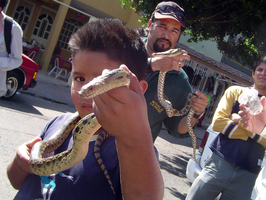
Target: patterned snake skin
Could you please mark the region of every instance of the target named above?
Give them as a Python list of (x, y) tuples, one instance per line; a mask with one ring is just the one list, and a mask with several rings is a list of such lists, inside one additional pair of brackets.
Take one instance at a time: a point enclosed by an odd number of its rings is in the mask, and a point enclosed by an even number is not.
[[(88, 115), (81, 119), (80, 120), (78, 112), (76, 112), (67, 120), (63, 124), (53, 135), (52, 137), (47, 140), (41, 141), (35, 144), (31, 152), (31, 157), (29, 163), (32, 172), (38, 175), (44, 176), (61, 172), (72, 167), (84, 159), (87, 154), (89, 141), (92, 135), (101, 127), (93, 113)], [(127, 71), (122, 69), (116, 69), (111, 71), (107, 70), (104, 70), (102, 75), (94, 79), (89, 83), (83, 87), (79, 93), (82, 98), (92, 98), (114, 88), (126, 85), (129, 86), (129, 75)], [(188, 131), (191, 136), (193, 141), (194, 157), (195, 159), (196, 141), (196, 137), (193, 129), (191, 125), (191, 122), (194, 112), (191, 108), (191, 100), (195, 95), (189, 94), (186, 106), (180, 111), (173, 110), (171, 103), (166, 101), (163, 96), (164, 77), (166, 73), (160, 71), (160, 75), (158, 83), (158, 97), (160, 102), (165, 108), (169, 117), (184, 115), (189, 111), (187, 122)], [(99, 134), (94, 147), (94, 152), (96, 159), (104, 173), (111, 188), (115, 195), (115, 192), (111, 180), (100, 155), (100, 147), (104, 140), (110, 136), (104, 131), (103, 133)], [(46, 158), (45, 156), (59, 147), (69, 135), (73, 128), (73, 147), (59, 154)], [(174, 56), (182, 53), (182, 50), (178, 49), (159, 54), (158, 52), (155, 56)]]
[[(60, 128), (55, 132), (51, 138), (36, 143), (31, 150), (31, 157), (29, 163), (30, 168), (33, 173), (40, 176), (44, 176), (58, 173), (72, 167), (84, 159), (87, 154), (89, 142), (92, 136), (101, 126), (98, 122), (94, 114), (94, 113), (88, 115), (81, 119), (80, 118), (78, 112), (76, 112), (66, 120)], [(104, 70), (102, 75), (94, 79), (89, 83), (83, 86), (79, 93), (81, 97), (86, 99), (94, 97), (114, 88), (122, 86), (129, 86), (130, 78), (129, 73), (123, 69), (116, 69), (111, 71), (108, 70)], [(108, 137), (107, 133), (98, 134), (98, 137), (95, 143), (94, 152), (95, 156), (109, 183), (111, 188), (115, 194), (111, 180), (100, 156), (100, 146), (104, 139)], [(68, 136), (73, 128), (73, 145), (70, 149), (50, 157), (45, 157), (46, 155), (60, 147), (61, 145)]]
[[(182, 116), (186, 114), (189, 111), (186, 122), (187, 128), (190, 135), (192, 139), (193, 153), (193, 157), (192, 155), (193, 160), (197, 163), (196, 156), (197, 140), (196, 135), (192, 126), (192, 119), (195, 111), (191, 108), (191, 100), (197, 96), (194, 94), (188, 94), (187, 102), (185, 106), (182, 110), (179, 111), (173, 108), (171, 102), (165, 99), (164, 96), (164, 86), (166, 71), (160, 71), (158, 78), (158, 82), (157, 91), (158, 99), (161, 105), (165, 108), (166, 112), (169, 117), (178, 116)], [(152, 56), (171, 57), (179, 55), (182, 53), (182, 50), (178, 48), (179, 49), (171, 49), (167, 51), (163, 52), (153, 53)]]

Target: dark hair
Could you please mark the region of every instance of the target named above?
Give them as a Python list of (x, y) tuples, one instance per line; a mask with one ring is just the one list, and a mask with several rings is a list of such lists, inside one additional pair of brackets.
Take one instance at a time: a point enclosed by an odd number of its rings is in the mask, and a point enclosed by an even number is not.
[(0, 6), (2, 9), (3, 11), (6, 6), (8, 2), (8, 0), (0, 0)]
[(252, 67), (252, 71), (255, 72), (256, 68), (263, 62), (266, 63), (266, 55), (262, 56), (255, 61)]
[(134, 29), (140, 36), (141, 37), (147, 37), (148, 33), (148, 31), (146, 27), (141, 27)]
[(72, 57), (74, 57), (79, 50), (85, 50), (103, 52), (107, 54), (110, 59), (115, 61), (119, 61), (124, 64), (137, 76), (139, 80), (143, 80), (145, 77), (145, 73), (147, 66), (147, 55), (144, 44), (141, 40), (139, 35), (135, 31), (130, 29), (123, 26), (121, 21), (114, 19), (99, 19), (89, 23), (87, 23), (77, 30), (77, 32), (72, 35), (69, 42), (69, 46), (72, 52)]

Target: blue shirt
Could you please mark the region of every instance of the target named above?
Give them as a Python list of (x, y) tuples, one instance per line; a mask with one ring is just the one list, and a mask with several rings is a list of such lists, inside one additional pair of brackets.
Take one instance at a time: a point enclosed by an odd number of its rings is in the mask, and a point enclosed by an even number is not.
[[(95, 200), (100, 199), (122, 199), (120, 180), (119, 164), (115, 142), (115, 137), (110, 137), (103, 142), (101, 148), (101, 156), (109, 174), (116, 192), (116, 197), (113, 193), (104, 174), (96, 160), (93, 149), (95, 141), (96, 140), (90, 141), (88, 153), (84, 160), (79, 163), (75, 166), (67, 170), (63, 171), (64, 175), (73, 177), (73, 180), (67, 178), (58, 174), (45, 177), (45, 184), (41, 181), (41, 177), (33, 174), (29, 175), (17, 194), (14, 199), (17, 200), (23, 200), (27, 199), (31, 200), (38, 199), (43, 199), (44, 194), (48, 199), (48, 195), (51, 195), (51, 200), (56, 200), (65, 199), (69, 200), (73, 199), (78, 200), (91, 199)], [(63, 114), (48, 122), (40, 135), (44, 139), (48, 139), (63, 123), (71, 114)], [(73, 143), (72, 138), (72, 134), (70, 134), (63, 144), (54, 152), (56, 154), (65, 150), (71, 147)]]

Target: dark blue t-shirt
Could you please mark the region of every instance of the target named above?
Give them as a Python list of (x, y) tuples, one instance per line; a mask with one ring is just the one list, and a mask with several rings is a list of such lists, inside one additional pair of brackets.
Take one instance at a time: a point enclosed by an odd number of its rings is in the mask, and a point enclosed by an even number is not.
[[(73, 199), (78, 200), (91, 199), (95, 200), (99, 199), (122, 199), (120, 180), (119, 165), (115, 141), (115, 137), (110, 137), (104, 141), (101, 147), (101, 155), (104, 163), (108, 171), (116, 193), (116, 197), (113, 193), (104, 174), (96, 160), (93, 150), (95, 140), (91, 141), (90, 140), (88, 153), (84, 160), (79, 163), (75, 166), (67, 170), (63, 171), (64, 177), (61, 173), (47, 177), (42, 177), (43, 181), (41, 181), (41, 177), (33, 174), (29, 175), (14, 199), (17, 200), (23, 200), (27, 199), (31, 200), (38, 199), (43, 199), (44, 194), (47, 200), (49, 195), (51, 195), (51, 200), (57, 200), (64, 199), (71, 200)], [(48, 139), (63, 123), (72, 114), (63, 114), (48, 122), (40, 135), (44, 139)], [(55, 151), (55, 154), (63, 151), (71, 147), (73, 143), (72, 138), (72, 132), (63, 144), (62, 144), (60, 148)], [(73, 180), (66, 177), (72, 176)]]

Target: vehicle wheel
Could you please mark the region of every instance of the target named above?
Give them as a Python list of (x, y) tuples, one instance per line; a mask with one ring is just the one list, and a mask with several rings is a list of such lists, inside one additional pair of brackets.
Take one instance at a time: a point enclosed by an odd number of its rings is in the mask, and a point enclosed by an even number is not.
[(5, 100), (12, 98), (20, 88), (22, 85), (21, 76), (20, 78), (19, 74), (13, 71), (8, 71), (7, 74), (7, 78), (6, 83), (7, 91), (5, 95), (0, 98), (3, 99), (7, 99)]

